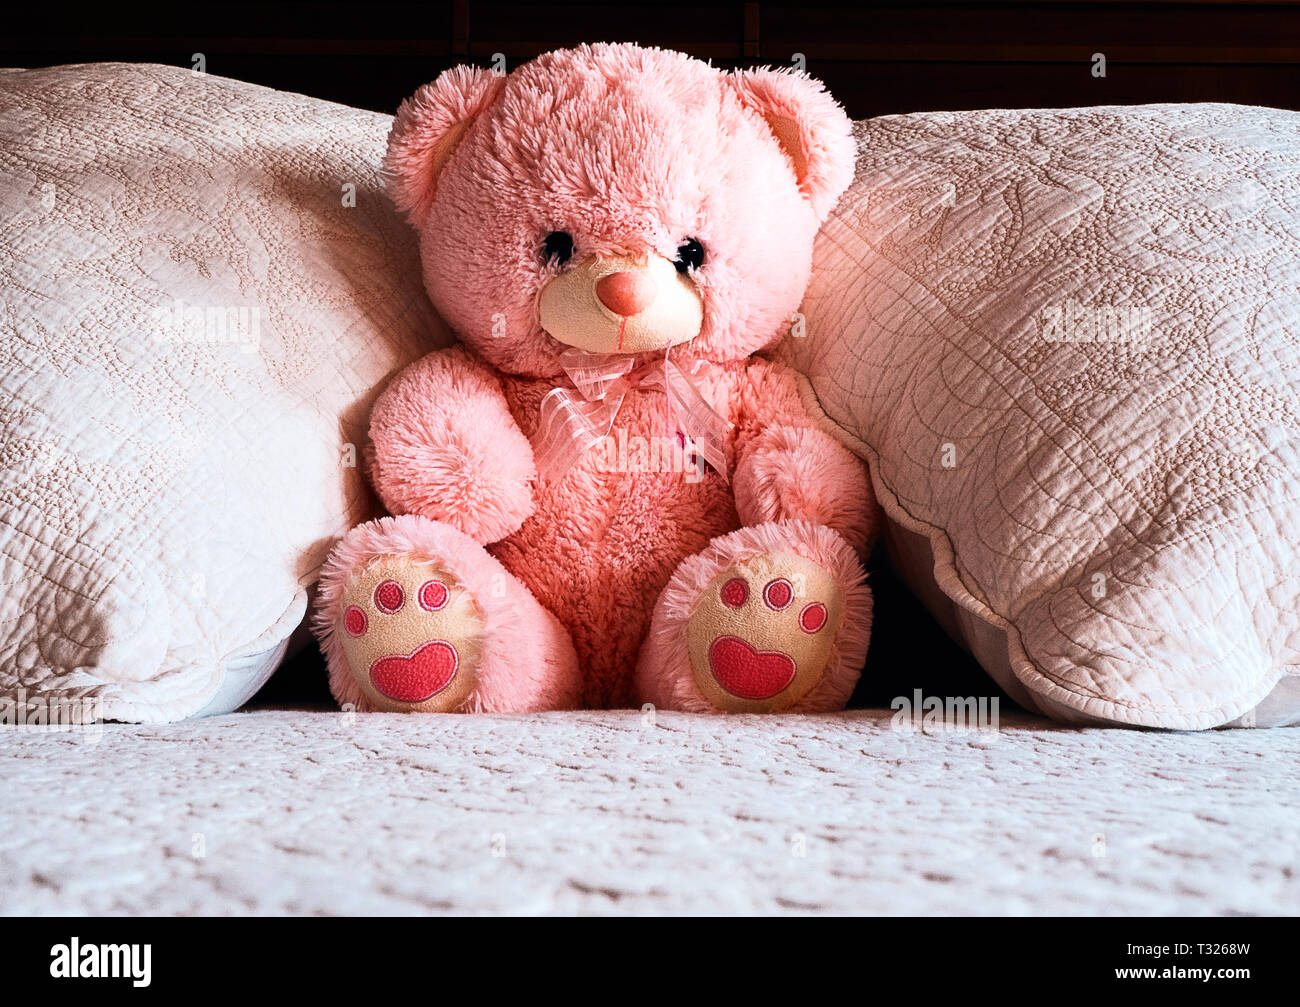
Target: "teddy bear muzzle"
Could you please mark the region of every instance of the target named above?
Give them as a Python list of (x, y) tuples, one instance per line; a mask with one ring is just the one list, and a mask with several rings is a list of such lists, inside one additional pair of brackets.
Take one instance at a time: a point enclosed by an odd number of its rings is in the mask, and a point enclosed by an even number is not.
[(641, 258), (593, 256), (555, 276), (543, 288), (538, 302), (542, 328), (559, 342), (593, 353), (638, 353), (657, 350), (688, 341), (700, 333), (703, 321), (703, 302), (690, 277), (679, 272), (672, 262), (656, 254)]

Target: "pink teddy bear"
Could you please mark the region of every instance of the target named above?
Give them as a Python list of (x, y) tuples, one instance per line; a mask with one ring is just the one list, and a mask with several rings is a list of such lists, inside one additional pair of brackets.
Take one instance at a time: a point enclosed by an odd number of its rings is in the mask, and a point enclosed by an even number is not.
[(848, 118), (817, 81), (770, 69), (726, 73), (676, 52), (604, 43), (547, 54), (505, 76), (470, 67), (452, 68), (403, 104), (393, 125), (385, 165), (393, 198), (418, 229), (427, 293), (464, 345), (435, 351), (399, 373), (374, 404), (367, 460), (374, 486), (392, 515), (354, 528), (333, 551), (321, 580), (316, 623), (336, 700), (362, 710), (501, 712), (640, 705), (701, 712), (828, 711), (844, 707), (860, 674), (870, 633), (871, 599), (860, 561), (878, 531), (877, 509), (862, 462), (817, 427), (804, 408), (794, 372), (754, 354), (781, 338), (806, 291), (815, 233), (852, 176), (854, 152)]

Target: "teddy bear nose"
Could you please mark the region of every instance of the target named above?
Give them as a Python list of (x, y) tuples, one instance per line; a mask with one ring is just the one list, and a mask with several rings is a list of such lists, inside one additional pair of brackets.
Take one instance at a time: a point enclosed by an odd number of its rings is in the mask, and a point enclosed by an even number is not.
[(640, 313), (653, 301), (656, 291), (655, 283), (649, 276), (639, 272), (621, 271), (604, 275), (596, 284), (596, 293), (601, 302), (611, 311), (621, 316), (630, 316)]

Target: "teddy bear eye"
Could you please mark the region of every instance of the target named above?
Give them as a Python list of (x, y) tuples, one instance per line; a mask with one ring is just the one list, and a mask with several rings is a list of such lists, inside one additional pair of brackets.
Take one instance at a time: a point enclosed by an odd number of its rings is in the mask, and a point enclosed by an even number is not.
[(695, 238), (689, 238), (677, 250), (677, 258), (674, 264), (679, 272), (684, 273), (689, 269), (697, 269), (702, 266), (704, 259), (704, 249), (701, 243)]
[(565, 264), (571, 257), (573, 253), (574, 243), (572, 236), (566, 232), (560, 231), (553, 231), (545, 237), (542, 248), (542, 257), (544, 261), (549, 262), (553, 260), (560, 265)]

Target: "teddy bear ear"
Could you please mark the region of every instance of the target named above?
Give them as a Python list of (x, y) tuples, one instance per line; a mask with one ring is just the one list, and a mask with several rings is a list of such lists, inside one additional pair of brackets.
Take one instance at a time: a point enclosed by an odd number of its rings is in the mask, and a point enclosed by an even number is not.
[(384, 169), (388, 190), (398, 208), (407, 212), (415, 226), (422, 226), (432, 205), (439, 175), (455, 148), (474, 121), (496, 100), (505, 84), (505, 77), (486, 69), (458, 65), (446, 71), (433, 82), (422, 87), (400, 105), (389, 134)]
[(735, 71), (727, 77), (744, 104), (762, 116), (781, 147), (789, 157), (800, 188), (812, 206), (819, 223), (823, 221), (852, 179), (855, 159), (852, 125), (845, 112), (819, 81), (791, 70), (761, 69)]

